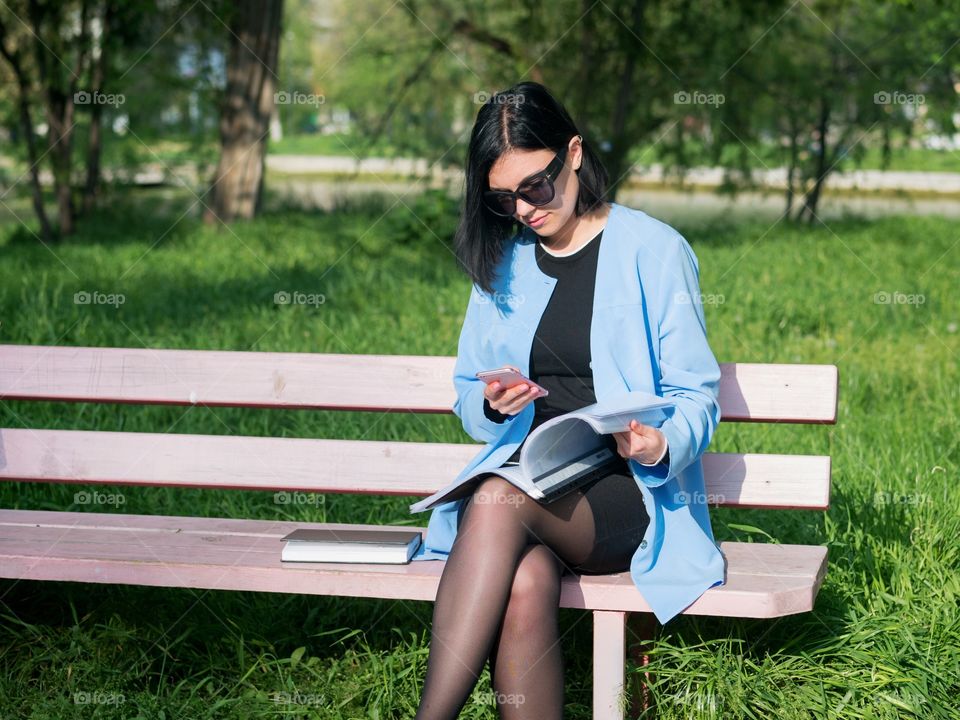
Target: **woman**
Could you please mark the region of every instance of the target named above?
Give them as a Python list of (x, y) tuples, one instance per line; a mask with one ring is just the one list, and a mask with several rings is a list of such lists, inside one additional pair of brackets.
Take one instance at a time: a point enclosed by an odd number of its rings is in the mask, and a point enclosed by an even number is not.
[[(458, 256), (474, 283), (460, 338), (454, 377), (457, 398), (454, 408), (469, 435), (487, 444), (460, 475), (479, 469), (492, 471), (469, 497), (435, 507), (423, 545), (414, 560), (446, 559), (435, 603), (429, 661), (417, 719), (456, 718), (489, 658), (496, 700), (503, 718), (562, 718), (563, 671), (557, 624), (561, 574), (630, 571), (634, 583), (661, 622), (669, 620), (724, 577), (724, 560), (714, 540), (707, 510), (700, 458), (719, 420), (717, 393), (720, 371), (707, 342), (699, 294), (697, 261), (688, 244), (675, 230), (641, 212), (605, 201), (607, 173), (562, 106), (538, 83), (523, 83), (491, 97), (478, 112), (467, 155), (465, 207), (456, 238)], [(677, 409), (659, 430), (633, 422), (630, 429), (607, 438), (623, 460), (613, 471), (548, 504), (535, 503), (495, 473), (497, 468), (514, 461), (531, 428), (556, 415), (633, 389), (671, 398)], [(541, 398), (534, 387), (485, 385), (474, 373), (509, 364), (550, 392)]]

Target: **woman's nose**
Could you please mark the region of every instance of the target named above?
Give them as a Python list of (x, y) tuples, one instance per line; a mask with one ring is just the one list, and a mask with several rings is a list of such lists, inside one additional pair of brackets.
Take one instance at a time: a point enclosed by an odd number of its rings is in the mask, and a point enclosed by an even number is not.
[(536, 206), (529, 203), (522, 199), (518, 198), (516, 201), (516, 214), (519, 218), (524, 219), (532, 218), (536, 210)]

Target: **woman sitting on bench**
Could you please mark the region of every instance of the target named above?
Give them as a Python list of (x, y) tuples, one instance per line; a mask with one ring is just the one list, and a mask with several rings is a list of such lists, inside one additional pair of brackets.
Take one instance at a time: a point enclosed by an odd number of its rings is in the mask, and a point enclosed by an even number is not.
[[(724, 559), (714, 541), (706, 504), (701, 459), (719, 420), (719, 368), (708, 344), (699, 292), (697, 260), (688, 244), (675, 230), (640, 211), (606, 201), (608, 174), (565, 110), (539, 83), (523, 83), (491, 97), (480, 109), (471, 136), (467, 158), (465, 206), (456, 237), (457, 256), (474, 284), (460, 337), (454, 381), (458, 396), (454, 409), (470, 436), (487, 444), (463, 472), (484, 468), (495, 473), (479, 483), (472, 496), (435, 507), (417, 560), (446, 558), (435, 604), (428, 666), (417, 719), (455, 719), (465, 704), (488, 658), (501, 718), (560, 719), (563, 714), (563, 666), (558, 634), (558, 605), (562, 573), (629, 573), (661, 623), (670, 619), (724, 578)], [(633, 421), (629, 430), (605, 437), (622, 459), (608, 472), (546, 505), (532, 500), (494, 472), (515, 460), (529, 431), (553, 417), (629, 390), (640, 390), (671, 398), (676, 411), (659, 430)], [(475, 372), (510, 365), (550, 392), (547, 396), (526, 383), (507, 388), (477, 380)]]

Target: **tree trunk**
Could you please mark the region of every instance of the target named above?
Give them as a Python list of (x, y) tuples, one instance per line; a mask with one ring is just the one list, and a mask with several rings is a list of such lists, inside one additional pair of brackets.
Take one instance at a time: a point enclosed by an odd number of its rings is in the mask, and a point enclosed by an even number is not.
[[(103, 104), (95, 101), (91, 107), (86, 164), (86, 179), (83, 194), (83, 208), (86, 213), (93, 208), (100, 192), (102, 143), (102, 122)], [(113, 0), (105, 0), (99, 46), (99, 54), (92, 59), (90, 86), (91, 94), (95, 96), (102, 94), (105, 83), (105, 71), (108, 61), (107, 56), (109, 40), (115, 7)]]
[(39, 179), (39, 160), (30, 104), (30, 82), (23, 69), (20, 50), (8, 49), (6, 43), (8, 31), (0, 17), (0, 52), (11, 67), (18, 86), (18, 97), (17, 101), (20, 130), (23, 135), (27, 150), (32, 201), (35, 213), (40, 225), (40, 236), (43, 241), (50, 242), (54, 239), (53, 231), (44, 207), (42, 191)]
[(220, 122), (221, 153), (212, 188), (212, 201), (204, 213), (204, 222), (211, 223), (253, 218), (260, 208), (267, 141), (277, 79), (276, 73), (282, 16), (282, 0), (239, 0), (230, 24), (231, 40), (225, 95)]
[[(627, 121), (633, 109), (634, 99), (639, 95), (634, 87), (634, 76), (637, 58), (640, 54), (641, 47), (631, 52), (628, 41), (624, 67), (620, 79), (620, 91), (618, 92), (611, 125), (611, 145), (607, 160), (610, 181), (608, 195), (610, 200), (615, 200), (619, 188), (631, 168), (627, 161), (627, 154), (634, 143), (635, 138), (629, 136), (626, 127)], [(632, 36), (641, 37), (643, 33), (643, 26), (646, 0), (635, 0), (632, 8), (631, 21)]]
[(56, 4), (46, 6), (34, 0), (29, 1), (29, 16), (31, 20), (39, 82), (46, 90), (46, 114), (48, 126), (48, 148), (54, 180), (54, 191), (57, 202), (59, 233), (61, 237), (73, 233), (75, 216), (71, 181), (74, 114), (74, 98), (78, 79), (86, 62), (87, 44), (89, 37), (89, 9), (87, 0), (81, 2), (80, 35), (76, 42), (76, 60), (73, 68), (66, 67), (62, 59), (68, 55), (68, 48), (58, 38), (64, 19), (64, 7)]
[(795, 117), (791, 116), (789, 123), (790, 151), (790, 156), (786, 181), (786, 186), (785, 209), (783, 215), (783, 219), (789, 220), (793, 209), (793, 204), (795, 193), (795, 185), (799, 159), (799, 130)]
[(829, 104), (825, 96), (821, 98), (820, 116), (818, 126), (819, 137), (818, 142), (818, 154), (815, 181), (814, 185), (806, 195), (803, 205), (797, 215), (797, 221), (802, 220), (804, 214), (809, 214), (808, 221), (811, 225), (816, 217), (817, 207), (822, 188), (828, 172), (827, 159), (827, 141), (826, 136), (829, 124), (830, 110)]
[(581, 0), (579, 16), (581, 19), (578, 25), (579, 36), (578, 57), (578, 68), (575, 81), (574, 89), (571, 95), (575, 93), (576, 101), (575, 106), (579, 113), (585, 113), (591, 102), (595, 91), (594, 85), (591, 81), (594, 61), (596, 54), (596, 41), (599, 39), (590, 12), (594, 4), (593, 0)]
[(74, 107), (72, 98), (56, 88), (50, 87), (48, 93), (47, 114), (49, 151), (54, 179), (54, 190), (57, 203), (57, 214), (60, 236), (70, 235), (74, 229), (74, 207), (71, 182), (71, 171), (73, 124)]

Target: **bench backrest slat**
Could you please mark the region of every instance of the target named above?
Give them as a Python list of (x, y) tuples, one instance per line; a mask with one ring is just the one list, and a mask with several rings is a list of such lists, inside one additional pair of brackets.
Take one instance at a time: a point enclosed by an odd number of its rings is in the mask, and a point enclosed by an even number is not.
[[(481, 447), (474, 444), (463, 444), (165, 434), (58, 430), (0, 429), (0, 479), (5, 480), (197, 487), (232, 489), (314, 492), (427, 495), (448, 484)], [(830, 457), (708, 453), (704, 455), (707, 501), (710, 505), (826, 509), (829, 503)], [(285, 497), (290, 502), (312, 502), (310, 498)]]
[[(362, 355), (155, 349), (0, 345), (0, 399), (9, 399), (249, 407), (450, 413), (456, 397), (451, 382), (455, 358), (442, 356)], [(724, 421), (831, 423), (836, 422), (837, 394), (837, 369), (833, 365), (763, 364), (721, 364), (720, 406)]]

